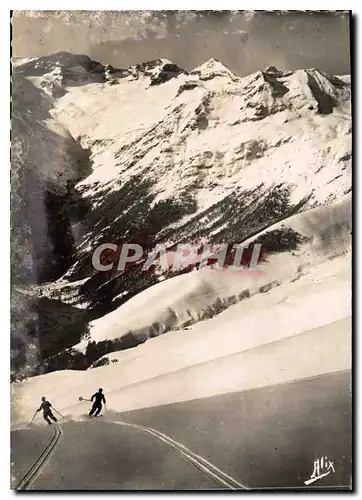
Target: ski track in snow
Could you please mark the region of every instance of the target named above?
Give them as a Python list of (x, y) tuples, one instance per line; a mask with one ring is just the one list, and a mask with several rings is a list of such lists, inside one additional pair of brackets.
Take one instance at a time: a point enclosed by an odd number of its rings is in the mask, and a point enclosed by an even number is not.
[(47, 445), (42, 453), (34, 463), (28, 470), (23, 477), (17, 484), (13, 489), (17, 491), (21, 491), (30, 489), (43, 469), (49, 461), (57, 446), (61, 438), (63, 432), (60, 424), (53, 424), (54, 430), (54, 434), (48, 445)]
[[(127, 422), (122, 422), (106, 419), (102, 421), (107, 422), (112, 424), (130, 427), (149, 434), (167, 444), (177, 453), (183, 458), (194, 466), (198, 470), (222, 486), (232, 490), (241, 489), (249, 489), (237, 481), (208, 461), (199, 455), (194, 453), (183, 445), (161, 432), (155, 429)], [(53, 424), (54, 430), (54, 434), (52, 438), (41, 454), (16, 485), (13, 489), (17, 491), (36, 489), (35, 483), (37, 479), (55, 451), (63, 433), (61, 424)]]

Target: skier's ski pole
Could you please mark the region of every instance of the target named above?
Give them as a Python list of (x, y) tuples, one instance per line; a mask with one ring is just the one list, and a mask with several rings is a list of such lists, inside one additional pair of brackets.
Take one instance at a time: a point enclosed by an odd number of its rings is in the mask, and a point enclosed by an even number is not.
[(37, 415), (37, 410), (34, 414), (34, 415), (29, 423), (30, 424), (31, 424), (33, 420), (34, 420), (36, 415)]
[(91, 400), (86, 398), (84, 398), (81, 396), (77, 399), (82, 402), (83, 401), (87, 401), (91, 402)]
[(58, 411), (53, 407), (54, 411), (55, 411), (59, 414), (61, 418), (64, 418), (64, 416)]

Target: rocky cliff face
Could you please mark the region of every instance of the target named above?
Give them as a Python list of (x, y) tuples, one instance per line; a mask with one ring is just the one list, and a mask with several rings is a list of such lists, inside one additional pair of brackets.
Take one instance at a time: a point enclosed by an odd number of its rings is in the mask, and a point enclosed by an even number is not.
[[(285, 71), (272, 66), (244, 78), (236, 76), (220, 62), (212, 59), (189, 73), (167, 60), (158, 60), (124, 69), (105, 67), (84, 56), (60, 53), (19, 64), (14, 73), (13, 120), (13, 274), (20, 284), (47, 281), (41, 288), (42, 297), (87, 310), (93, 319), (105, 314), (165, 277), (143, 272), (136, 266), (129, 273), (99, 273), (92, 268), (91, 255), (96, 246), (104, 242), (140, 241), (149, 247), (162, 243), (171, 248), (179, 242), (241, 242), (298, 213), (336, 201), (351, 190), (351, 126), (349, 77), (332, 75), (316, 69)], [(276, 249), (284, 247), (274, 242)]]

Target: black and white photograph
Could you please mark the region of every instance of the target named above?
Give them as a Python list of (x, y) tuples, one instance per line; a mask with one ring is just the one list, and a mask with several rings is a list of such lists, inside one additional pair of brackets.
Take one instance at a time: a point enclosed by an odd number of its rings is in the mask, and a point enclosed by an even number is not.
[(353, 491), (352, 374), (352, 135), (353, 12), (336, 10), (13, 10), (10, 15), (11, 47), (10, 268), (10, 489), (15, 491), (62, 492), (299, 491)]

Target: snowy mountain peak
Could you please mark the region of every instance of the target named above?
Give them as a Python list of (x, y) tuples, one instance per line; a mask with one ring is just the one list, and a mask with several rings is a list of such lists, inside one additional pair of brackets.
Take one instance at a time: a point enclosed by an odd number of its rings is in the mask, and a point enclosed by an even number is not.
[(159, 84), (164, 83), (174, 78), (175, 78), (181, 74), (187, 74), (187, 72), (178, 66), (174, 63), (166, 59), (162, 59), (160, 65), (153, 70), (150, 76), (150, 86)]
[(282, 111), (292, 110), (298, 113), (306, 113), (315, 112), (322, 115), (332, 113), (335, 108), (341, 109), (350, 106), (350, 85), (341, 79), (316, 69), (301, 70), (282, 72), (270, 65), (266, 70), (257, 72), (243, 79), (242, 93), (244, 98), (241, 108), (245, 113), (243, 121), (258, 120)]
[(169, 80), (176, 77), (181, 74), (187, 74), (187, 72), (168, 59), (162, 58), (133, 65), (124, 69), (112, 69), (112, 73), (113, 77), (126, 78), (131, 81), (145, 78), (149, 79), (150, 86), (164, 83)]
[(64, 72), (71, 71), (75, 68), (81, 68), (88, 73), (101, 74), (104, 72), (104, 66), (100, 63), (91, 59), (89, 56), (69, 53), (69, 52), (62, 51), (47, 56), (43, 56), (29, 60), (18, 66), (17, 70), (27, 77), (32, 76), (41, 76), (52, 71), (56, 68), (62, 68)]
[(284, 73), (275, 67), (277, 66), (271, 65), (270, 65), (265, 68), (264, 72), (271, 73), (279, 74), (280, 75)]
[(210, 58), (209, 60), (204, 63), (200, 66), (192, 70), (190, 74), (198, 75), (201, 80), (208, 80), (212, 79), (216, 77), (220, 77), (227, 78), (233, 80), (237, 79), (235, 75), (225, 66), (221, 62), (214, 58)]
[(101, 83), (106, 81), (105, 66), (85, 55), (78, 55), (67, 52), (59, 52), (57, 53), (28, 60), (25, 62), (16, 66), (17, 73), (25, 77), (32, 77), (37, 79), (37, 86), (41, 88), (48, 94), (54, 97), (62, 97), (66, 92), (64, 88), (81, 84), (94, 83)]

